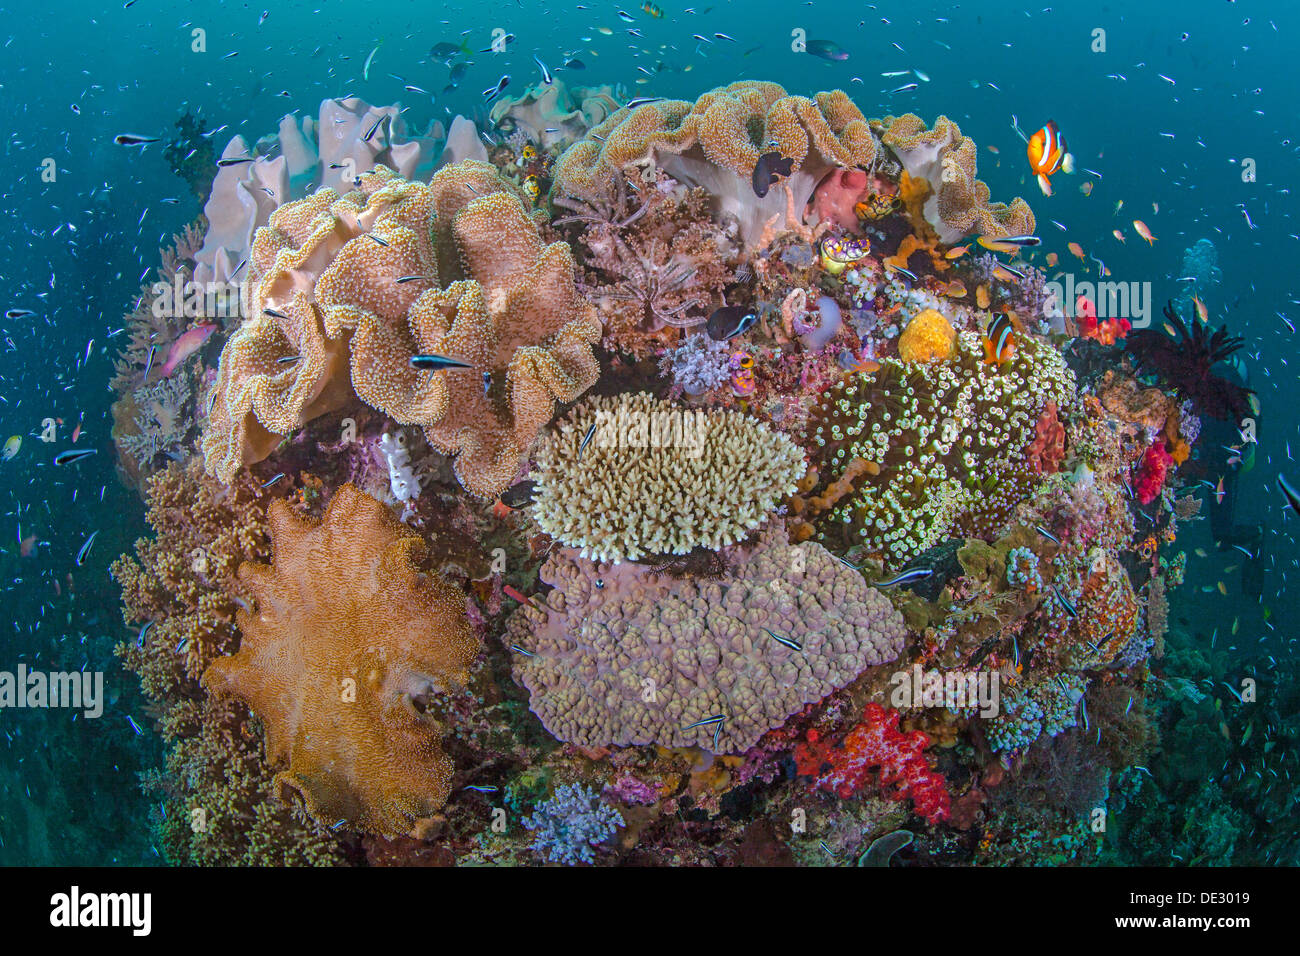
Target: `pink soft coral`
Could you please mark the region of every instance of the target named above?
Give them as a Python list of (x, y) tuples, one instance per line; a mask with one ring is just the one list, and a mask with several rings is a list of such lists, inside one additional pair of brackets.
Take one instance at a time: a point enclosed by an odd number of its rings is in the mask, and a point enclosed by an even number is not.
[(1164, 440), (1159, 438), (1148, 447), (1141, 460), (1133, 492), (1142, 505), (1149, 504), (1158, 497), (1165, 482), (1172, 458), (1166, 449)]
[(874, 768), (880, 768), (879, 783), (891, 799), (900, 800), (910, 796), (917, 814), (932, 823), (947, 819), (950, 813), (950, 798), (942, 775), (932, 771), (922, 751), (930, 743), (927, 735), (918, 731), (905, 734), (899, 731), (899, 714), (869, 702), (862, 722), (849, 731), (838, 744), (822, 740), (816, 730), (809, 730), (806, 743), (798, 744), (794, 754), (799, 775), (812, 777), (814, 786), (847, 798), (867, 783)]
[(868, 175), (863, 169), (838, 169), (829, 174), (816, 188), (812, 202), (812, 210), (821, 222), (829, 222), (846, 229), (854, 229), (859, 225), (854, 206), (863, 198), (868, 186)]
[(1044, 475), (1057, 473), (1065, 456), (1065, 429), (1059, 418), (1057, 405), (1053, 402), (1048, 402), (1036, 423), (1035, 437), (1026, 450), (1026, 455), (1030, 466), (1035, 474)]

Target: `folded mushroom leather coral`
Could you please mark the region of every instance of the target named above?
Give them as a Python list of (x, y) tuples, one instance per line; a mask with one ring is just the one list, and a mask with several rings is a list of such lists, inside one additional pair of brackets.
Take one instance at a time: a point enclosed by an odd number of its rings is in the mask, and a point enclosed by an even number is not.
[(538, 448), (535, 520), (545, 533), (597, 560), (617, 562), (658, 554), (685, 554), (697, 547), (715, 550), (740, 541), (770, 517), (783, 497), (792, 493), (805, 470), (802, 451), (789, 438), (739, 412), (685, 408), (641, 394), (589, 400), (564, 419)]
[(990, 190), (983, 181), (976, 179), (976, 146), (970, 138), (962, 135), (960, 128), (945, 116), (939, 116), (931, 129), (919, 116), (909, 113), (898, 117), (889, 116), (872, 124), (882, 141), (899, 159), (910, 177), (927, 182), (931, 191), (923, 206), (925, 220), (945, 243), (955, 242), (964, 236), (976, 233), (992, 238), (1032, 234), (1035, 226), (1034, 216), (1027, 203), (1018, 197), (1009, 204), (990, 203)]
[(353, 828), (390, 836), (414, 832), (447, 801), (454, 767), (439, 745), (445, 728), (436, 716), (443, 696), (463, 688), (479, 646), (467, 619), (464, 594), (437, 574), (420, 570), (425, 545), (376, 501), (346, 484), (334, 495), (321, 522), (302, 520), (282, 501), (274, 501), (268, 515), (273, 552), (271, 564), (242, 564), (238, 576), (255, 599), (255, 610), (238, 612), (241, 643), (237, 654), (214, 661), (204, 674), (204, 684), (216, 697), (231, 696), (244, 700), (265, 725), (268, 758), (286, 764), (276, 781), (299, 797), (312, 817), (327, 826), (344, 819)]
[[(556, 401), (572, 401), (597, 380), (599, 368), (591, 348), (601, 332), (594, 308), (576, 294), (572, 256), (564, 242), (543, 246), (537, 228), (510, 187), (489, 164), (468, 161), (439, 171), (428, 184), (408, 182), (382, 167), (359, 178), (362, 186), (342, 197), (327, 189), (277, 210), (254, 241), (245, 300), (246, 323), (227, 341), (203, 447), (210, 469), (225, 481), (241, 466), (264, 458), (289, 432), (347, 400), (349, 382), (339, 366), (346, 355), (356, 396), (403, 424), (422, 424), (432, 446), (456, 456), (456, 478), (473, 494), (489, 498), (507, 487), (536, 436), (553, 414)], [(414, 354), (447, 354), (472, 366), (431, 372), (409, 365)]]
[[(663, 100), (616, 112), (572, 146), (557, 161), (554, 172), (556, 194), (598, 202), (614, 191), (613, 179), (631, 168), (660, 169), (680, 184), (705, 187), (714, 198), (721, 213), (737, 218), (746, 247), (756, 247), (769, 219), (787, 220), (787, 207), (792, 204), (800, 219), (819, 182), (838, 168), (872, 164), (879, 144), (862, 114), (843, 91), (821, 92), (813, 98), (790, 95), (775, 82), (741, 81), (702, 94), (695, 102)], [(780, 188), (771, 188), (764, 197), (756, 196), (751, 179), (760, 156), (772, 150), (793, 161), (792, 173)]]
[(902, 649), (907, 629), (888, 599), (817, 544), (786, 545), (783, 531), (773, 527), (753, 545), (730, 553), (727, 571), (717, 579), (671, 578), (639, 564), (595, 564), (567, 548), (552, 554), (540, 574), (552, 586), (544, 608), (524, 605), (510, 619), (507, 638), (516, 648), (515, 675), (530, 693), (530, 707), (558, 739), (588, 747), (655, 743), (667, 747), (697, 746), (715, 754), (743, 752), (801, 708), (848, 684), (866, 668), (893, 660)]

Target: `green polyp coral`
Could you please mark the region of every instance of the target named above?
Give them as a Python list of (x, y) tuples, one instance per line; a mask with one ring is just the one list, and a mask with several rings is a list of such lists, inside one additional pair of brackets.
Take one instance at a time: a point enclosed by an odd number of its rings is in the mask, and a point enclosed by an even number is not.
[(851, 462), (858, 458), (879, 465), (879, 475), (866, 471), (852, 492), (819, 519), (816, 539), (830, 548), (858, 546), (882, 556), (888, 567), (896, 568), (949, 537), (957, 534), (985, 538), (995, 536), (1016, 504), (1032, 492), (1037, 480), (1025, 456), (1041, 411), (1049, 401), (1064, 406), (1074, 397), (1075, 380), (1058, 353), (1026, 336), (1020, 338), (1014, 358), (999, 366), (984, 363), (977, 333), (962, 332), (952, 361), (928, 364), (886, 359), (876, 372), (847, 375), (823, 394), (812, 415), (814, 454), (821, 482), (836, 482)]

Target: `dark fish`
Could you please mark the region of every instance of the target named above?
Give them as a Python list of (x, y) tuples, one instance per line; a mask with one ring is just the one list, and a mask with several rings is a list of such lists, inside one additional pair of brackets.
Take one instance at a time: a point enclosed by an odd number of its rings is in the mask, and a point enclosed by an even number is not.
[(123, 133), (115, 135), (114, 140), (115, 144), (129, 147), (145, 145), (161, 141), (159, 137), (149, 137), (136, 134)]
[(594, 437), (598, 423), (593, 423), (588, 429), (578, 449), (577, 460), (581, 460), (583, 454)]
[(782, 157), (779, 152), (769, 152), (760, 156), (755, 166), (752, 176), (752, 186), (755, 194), (761, 198), (766, 196), (770, 188), (777, 180), (778, 176), (787, 177), (791, 175), (793, 164), (792, 159)]
[(57, 466), (61, 466), (74, 463), (89, 457), (97, 453), (97, 449), (93, 448), (85, 448), (81, 449), (72, 449), (61, 452), (55, 456), (53, 463)]
[(624, 11), (620, 10), (617, 14), (618, 17), (626, 22), (635, 22), (634, 18), (631, 15)]
[(808, 54), (830, 61), (842, 61), (848, 59), (849, 54), (835, 43), (831, 41), (821, 40), (807, 40), (805, 49)]
[(263, 313), (277, 319), (286, 319), (290, 318), (286, 314), (270, 308), (264, 308)]
[(231, 158), (218, 160), (217, 165), (220, 167), (228, 167), (245, 163), (250, 163), (254, 161), (252, 157), (241, 157), (237, 158)]
[(877, 582), (873, 585), (878, 588), (888, 587), (915, 582), (932, 576), (935, 571), (931, 568), (916, 568), (902, 573), (895, 577), (887, 581), (881, 582)]
[(485, 100), (485, 104), (490, 103), (497, 98), (510, 82), (510, 76), (507, 74), (501, 77), (496, 86), (483, 91), (483, 95)]
[(1044, 537), (1053, 542), (1059, 545), (1060, 543), (1059, 539), (1054, 535), (1041, 526), (1036, 525), (1035, 530)]
[(712, 724), (722, 724), (726, 719), (726, 715), (719, 714), (702, 719), (684, 727), (685, 730), (694, 729), (698, 727), (705, 726)]
[(138, 634), (136, 645), (138, 647), (144, 647), (147, 634), (155, 622), (151, 620), (145, 623), (141, 628)]
[(14, 308), (6, 311), (5, 318), (11, 320), (17, 320), (37, 315), (37, 313), (28, 309)]
[(79, 550), (76, 557), (76, 565), (79, 567), (83, 566), (88, 555), (99, 532), (97, 529), (87, 538)]
[(1300, 514), (1300, 495), (1287, 479), (1284, 475), (1279, 474), (1277, 480), (1278, 486), (1282, 491), (1292, 509), (1298, 514)]
[(411, 357), (408, 363), (414, 368), (436, 371), (445, 369), (464, 368), (470, 368), (472, 364), (456, 359), (434, 354), (418, 354)]
[(756, 315), (739, 306), (725, 306), (714, 311), (707, 322), (706, 328), (711, 338), (715, 341), (725, 341), (744, 333), (758, 320)]
[(1021, 235), (997, 239), (996, 242), (1010, 245), (1023, 246), (1036, 246), (1041, 244), (1041, 237), (1030, 235)]
[(918, 276), (910, 270), (905, 268), (891, 265), (889, 268), (894, 272), (904, 276), (913, 282), (918, 282), (919, 280)]
[(1053, 585), (1052, 589), (1055, 596), (1071, 619), (1077, 617), (1077, 609), (1066, 599), (1057, 585)]
[(551, 85), (554, 81), (553, 77), (546, 65), (539, 57), (533, 54), (533, 58), (539, 67), (544, 85)]
[(453, 65), (450, 69), (449, 74), (449, 79), (454, 87), (464, 77), (467, 72), (469, 64), (464, 62)]
[(566, 69), (577, 70), (585, 70), (585, 64), (580, 60), (575, 58), (567, 60), (564, 65)]
[(533, 502), (537, 487), (537, 483), (532, 480), (523, 480), (507, 488), (500, 496), (502, 503), (513, 509), (525, 507)]
[(774, 639), (779, 643), (795, 651), (802, 651), (803, 647), (800, 643), (792, 639), (781, 636), (765, 626), (762, 628)]
[(400, 277), (395, 280), (398, 283), (405, 283), (418, 280), (431, 281), (437, 281), (431, 277), (420, 275), (408, 275)]
[(663, 101), (665, 97), (639, 97), (631, 100), (624, 106), (629, 109), (634, 109), (640, 106), (650, 103)]
[(918, 88), (918, 84), (914, 82), (903, 85), (890, 91), (891, 95), (906, 92), (912, 91)]
[(463, 47), (444, 41), (433, 45), (430, 49), (430, 54), (435, 58), (441, 60), (448, 60), (463, 51)]
[(380, 116), (364, 135), (362, 141), (368, 143), (374, 137), (383, 121), (387, 118), (387, 114), (385, 114)]
[(142, 382), (148, 379), (157, 350), (157, 345), (153, 344), (150, 348), (147, 358), (146, 365), (142, 377)]

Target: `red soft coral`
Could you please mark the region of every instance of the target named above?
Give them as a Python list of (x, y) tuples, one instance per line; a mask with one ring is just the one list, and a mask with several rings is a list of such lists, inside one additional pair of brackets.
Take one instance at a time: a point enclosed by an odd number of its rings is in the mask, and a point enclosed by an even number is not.
[(1141, 460), (1133, 492), (1142, 505), (1149, 504), (1158, 497), (1165, 482), (1172, 458), (1166, 449), (1164, 440), (1159, 438), (1148, 447)]
[(898, 729), (899, 714), (869, 702), (862, 720), (837, 743), (822, 740), (816, 730), (809, 730), (807, 743), (799, 744), (794, 753), (799, 775), (813, 777), (813, 786), (847, 798), (867, 783), (874, 768), (880, 768), (879, 783), (891, 799), (901, 800), (910, 795), (917, 813), (931, 823), (947, 819), (950, 813), (950, 798), (942, 775), (932, 771), (922, 751), (930, 743), (927, 735), (918, 731), (905, 734)]
[(1059, 418), (1057, 405), (1053, 402), (1048, 402), (1036, 423), (1035, 437), (1026, 450), (1026, 454), (1030, 467), (1035, 474), (1044, 475), (1057, 473), (1065, 456), (1065, 429)]

